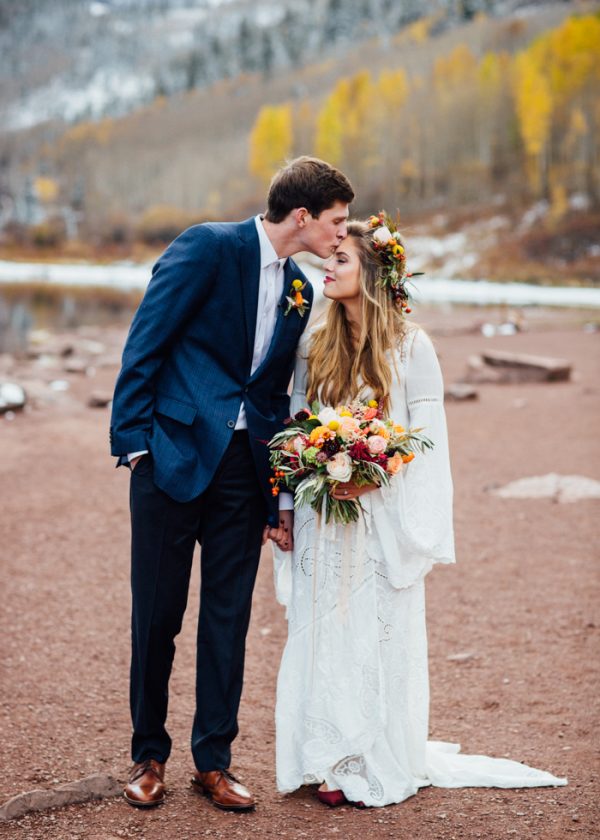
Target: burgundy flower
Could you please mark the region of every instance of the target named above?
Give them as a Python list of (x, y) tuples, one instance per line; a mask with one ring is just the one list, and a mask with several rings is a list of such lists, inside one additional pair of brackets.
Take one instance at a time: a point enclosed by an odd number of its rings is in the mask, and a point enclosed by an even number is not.
[(299, 410), (294, 416), (294, 419), (301, 422), (307, 420), (310, 416), (309, 410), (304, 409)]
[(353, 460), (360, 461), (360, 460), (378, 464), (385, 469), (389, 457), (383, 453), (372, 455), (365, 441), (359, 440), (348, 449), (348, 453)]
[(340, 450), (341, 446), (340, 441), (336, 438), (330, 438), (325, 441), (322, 447), (322, 451), (327, 455), (327, 458), (331, 458)]

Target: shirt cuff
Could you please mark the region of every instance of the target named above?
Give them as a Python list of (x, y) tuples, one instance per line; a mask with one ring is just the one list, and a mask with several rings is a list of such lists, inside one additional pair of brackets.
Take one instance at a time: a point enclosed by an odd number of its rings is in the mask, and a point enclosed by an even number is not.
[(279, 501), (279, 511), (290, 510), (294, 510), (294, 498), (293, 494), (285, 492), (281, 492), (278, 497)]
[(143, 450), (134, 452), (130, 453), (127, 453), (127, 457), (129, 462), (130, 462), (136, 458), (148, 453), (148, 450)]

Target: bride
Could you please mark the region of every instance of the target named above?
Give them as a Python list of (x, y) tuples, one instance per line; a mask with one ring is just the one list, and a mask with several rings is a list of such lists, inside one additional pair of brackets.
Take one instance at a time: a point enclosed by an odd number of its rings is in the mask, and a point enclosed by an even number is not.
[(509, 760), (459, 754), (459, 745), (427, 741), (429, 701), (424, 579), (435, 563), (454, 563), (451, 480), (441, 372), (432, 343), (424, 331), (408, 322), (403, 247), (381, 214), (368, 223), (350, 222), (347, 236), (327, 264), (324, 294), (330, 301), (324, 323), (307, 331), (298, 352), (291, 409), (292, 415), (318, 399), (321, 406), (337, 406), (355, 399), (378, 401), (394, 421), (407, 428), (422, 428), (435, 449), (416, 456), (386, 487), (358, 487), (351, 483), (337, 485), (333, 495), (339, 499), (360, 499), (363, 512), (358, 522), (345, 525), (323, 522), (307, 504), (295, 510), (292, 552), (285, 530), (272, 531), (277, 599), (286, 606), (289, 633), (278, 677), (276, 711), (276, 761), (278, 790), (289, 793), (305, 784), (318, 784), (317, 797), (327, 805), (355, 804), (375, 807), (401, 802), (425, 785), (523, 787), (566, 784), (566, 780)]

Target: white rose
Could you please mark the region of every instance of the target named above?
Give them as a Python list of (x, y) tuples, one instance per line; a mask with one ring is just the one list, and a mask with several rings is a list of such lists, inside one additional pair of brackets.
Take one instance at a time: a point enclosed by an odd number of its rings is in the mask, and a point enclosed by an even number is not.
[(294, 439), (294, 449), (298, 454), (302, 454), (302, 453), (306, 447), (307, 441), (307, 437), (300, 435)]
[(378, 228), (374, 231), (373, 238), (378, 241), (385, 244), (393, 237), (391, 233), (387, 226), (383, 226)]
[(333, 408), (329, 407), (324, 407), (318, 415), (318, 419), (323, 426), (327, 426), (332, 421), (340, 422), (342, 418), (338, 414)]
[(336, 481), (344, 483), (349, 481), (352, 476), (352, 461), (349, 455), (343, 452), (338, 452), (333, 458), (327, 462), (326, 468), (329, 475)]
[(374, 455), (380, 454), (384, 452), (387, 446), (387, 441), (383, 437), (378, 435), (368, 437), (367, 442), (368, 447), (371, 454)]

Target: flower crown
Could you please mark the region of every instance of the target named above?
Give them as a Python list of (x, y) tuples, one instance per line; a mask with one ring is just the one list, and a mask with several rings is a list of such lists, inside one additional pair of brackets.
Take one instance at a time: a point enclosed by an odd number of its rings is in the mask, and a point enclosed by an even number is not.
[(409, 305), (410, 297), (406, 287), (406, 280), (415, 276), (419, 276), (423, 272), (407, 272), (405, 251), (397, 225), (383, 209), (378, 215), (372, 215), (368, 222), (372, 231), (372, 246), (379, 256), (381, 262), (378, 283), (381, 287), (389, 289), (395, 303), (399, 304), (403, 311), (407, 313), (411, 312)]

